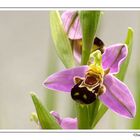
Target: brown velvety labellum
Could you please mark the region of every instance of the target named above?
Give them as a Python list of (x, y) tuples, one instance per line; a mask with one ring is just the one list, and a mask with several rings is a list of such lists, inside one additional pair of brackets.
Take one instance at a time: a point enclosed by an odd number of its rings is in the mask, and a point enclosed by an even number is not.
[(72, 99), (82, 104), (89, 104), (95, 101), (97, 97), (97, 95), (96, 95), (98, 92), (100, 86), (97, 86), (93, 91), (89, 91), (86, 87), (80, 87), (78, 86), (82, 83), (81, 82), (77, 84), (72, 88), (71, 93), (71, 95)]

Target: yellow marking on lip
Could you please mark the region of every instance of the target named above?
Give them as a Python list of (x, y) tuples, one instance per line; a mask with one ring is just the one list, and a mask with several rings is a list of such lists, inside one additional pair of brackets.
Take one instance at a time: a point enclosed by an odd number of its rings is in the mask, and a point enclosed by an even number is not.
[(87, 99), (87, 95), (85, 93), (83, 96), (84, 99)]
[(104, 75), (104, 71), (102, 67), (92, 64), (89, 65), (89, 70), (87, 72), (91, 73), (95, 73), (99, 74)]
[(79, 94), (77, 91), (74, 95), (74, 96), (78, 96)]

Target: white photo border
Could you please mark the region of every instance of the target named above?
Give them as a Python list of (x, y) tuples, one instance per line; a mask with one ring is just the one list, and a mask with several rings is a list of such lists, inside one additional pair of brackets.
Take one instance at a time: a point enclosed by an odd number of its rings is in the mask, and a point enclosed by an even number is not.
[[(134, 140), (140, 137), (140, 130), (131, 130), (133, 129), (120, 130), (114, 129), (116, 130), (106, 129), (86, 130), (44, 130), (18, 129), (20, 130), (14, 129), (1, 129), (0, 132), (0, 139), (5, 140), (17, 140), (21, 139), (32, 140), (37, 140), (39, 139), (44, 140), (49, 139), (56, 140), (54, 139), (61, 140), (75, 140), (79, 139), (81, 140), (85, 140), (83, 137), (83, 133), (85, 136), (88, 140), (91, 136), (91, 139), (102, 140), (113, 140), (123, 140), (125, 139), (130, 140)], [(23, 0), (21, 4), (15, 2), (10, 4), (5, 3), (11, 0), (6, 0), (4, 3), (4, 0), (0, 2), (0, 11), (40, 11), (61, 10), (67, 10), (65, 9), (74, 10), (94, 10), (115, 11), (140, 11), (140, 7), (138, 7), (137, 2), (140, 0), (134, 0), (126, 4), (126, 0), (121, 6), (120, 3), (123, 0), (118, 0), (117, 5), (115, 2), (114, 4), (112, 0), (107, 0), (106, 2), (112, 2), (109, 4), (105, 4), (105, 1), (102, 4), (100, 0), (98, 1), (100, 2), (96, 3), (92, 8), (93, 2), (91, 5), (91, 2), (87, 4), (84, 5), (83, 1), (81, 5), (82, 6), (78, 6), (76, 1), (74, 8), (67, 0), (67, 4), (65, 6), (61, 6), (57, 3), (54, 2), (54, 0), (49, 1), (49, 5), (46, 6), (47, 2), (43, 3), (39, 4), (39, 6), (37, 1), (35, 4), (28, 3), (32, 0), (30, 0), (24, 4)], [(60, 0), (65, 3), (66, 0)], [(80, 2), (82, 1), (80, 0), (76, 0)], [(76, 136), (74, 135), (77, 134)]]

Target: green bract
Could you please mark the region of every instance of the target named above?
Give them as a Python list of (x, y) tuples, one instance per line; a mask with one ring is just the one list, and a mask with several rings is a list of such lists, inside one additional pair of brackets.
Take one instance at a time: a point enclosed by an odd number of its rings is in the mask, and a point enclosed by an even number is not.
[(35, 106), (39, 121), (42, 128), (43, 129), (61, 129), (61, 128), (57, 122), (56, 122), (55, 118), (51, 115), (47, 109), (45, 109), (45, 108), (39, 100), (35, 93), (30, 93), (34, 104)]
[(68, 67), (73, 67), (74, 65), (74, 61), (71, 47), (70, 42), (66, 33), (64, 30), (63, 24), (61, 20), (60, 15), (58, 11), (52, 11), (54, 12), (50, 12), (50, 20), (51, 32), (54, 44), (55, 47), (58, 55), (61, 60), (65, 66), (65, 67), (70, 68)]
[(82, 50), (82, 60), (81, 64), (87, 64), (87, 62), (89, 58), (92, 46), (93, 46), (93, 39), (94, 39), (97, 28), (97, 27), (99, 20), (100, 15), (100, 11), (80, 11), (79, 13), (81, 26), (82, 30), (82, 45), (83, 43)]

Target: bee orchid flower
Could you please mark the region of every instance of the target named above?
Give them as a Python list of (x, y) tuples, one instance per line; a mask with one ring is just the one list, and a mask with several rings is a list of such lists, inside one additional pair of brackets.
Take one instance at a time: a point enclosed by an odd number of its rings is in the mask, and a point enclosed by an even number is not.
[(128, 52), (127, 46), (124, 44), (116, 44), (108, 47), (106, 49), (102, 56), (101, 52), (98, 50), (94, 52), (93, 53), (93, 62), (88, 65), (79, 66), (74, 68), (64, 70), (53, 74), (46, 79), (43, 84), (45, 88), (47, 88), (58, 91), (64, 92), (68, 94), (71, 93), (71, 95), (72, 99), (81, 104), (89, 104), (93, 102), (98, 98), (101, 102), (114, 112), (118, 114), (127, 118), (132, 118), (135, 116), (136, 112), (136, 107), (134, 99), (131, 92), (126, 85), (113, 75), (119, 73), (121, 63), (124, 61), (127, 56)]
[[(82, 33), (81, 29), (80, 20), (78, 14), (78, 12), (76, 11), (66, 11), (62, 13), (61, 17), (64, 27), (65, 30), (67, 34), (69, 39), (70, 39), (72, 46), (74, 58), (75, 58), (76, 62), (80, 64), (82, 51)], [(91, 52), (92, 52), (96, 50), (100, 50), (102, 54), (104, 51), (104, 44), (102, 40), (97, 37), (96, 36), (93, 42), (93, 46)]]

